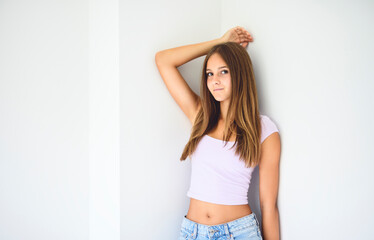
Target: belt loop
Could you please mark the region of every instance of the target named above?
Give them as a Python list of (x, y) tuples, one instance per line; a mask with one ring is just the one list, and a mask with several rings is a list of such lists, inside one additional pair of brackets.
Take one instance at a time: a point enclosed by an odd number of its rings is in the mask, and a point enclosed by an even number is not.
[(226, 222), (225, 226), (224, 224), (225, 234), (230, 236), (230, 240), (234, 240), (233, 235), (234, 234), (230, 233), (228, 224)]
[(195, 222), (193, 232), (191, 236), (193, 238), (191, 239), (196, 239), (197, 235), (197, 232), (198, 224), (196, 223)]

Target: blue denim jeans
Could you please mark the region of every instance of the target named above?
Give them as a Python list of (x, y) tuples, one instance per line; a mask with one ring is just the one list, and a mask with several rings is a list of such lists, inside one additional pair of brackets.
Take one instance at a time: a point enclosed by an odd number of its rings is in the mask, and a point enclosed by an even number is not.
[(221, 224), (217, 225), (206, 225), (197, 223), (189, 219), (184, 216), (181, 226), (179, 240), (217, 240), (263, 240), (261, 233), (258, 220), (253, 211), (251, 214), (245, 216), (226, 223)]

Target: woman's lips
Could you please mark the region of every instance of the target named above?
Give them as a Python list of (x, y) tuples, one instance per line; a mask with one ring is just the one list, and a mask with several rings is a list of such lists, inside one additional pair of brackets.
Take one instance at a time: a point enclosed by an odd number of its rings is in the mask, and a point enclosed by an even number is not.
[(223, 88), (217, 88), (219, 89), (214, 89), (214, 91), (223, 90)]

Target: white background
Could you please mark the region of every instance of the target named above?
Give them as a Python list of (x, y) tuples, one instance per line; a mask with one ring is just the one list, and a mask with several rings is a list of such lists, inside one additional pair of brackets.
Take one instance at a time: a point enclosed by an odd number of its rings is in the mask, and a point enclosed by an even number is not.
[[(163, 49), (210, 40), (219, 37), (230, 28), (239, 25), (247, 29), (255, 39), (247, 48), (253, 62), (260, 101), (260, 112), (270, 117), (280, 129), (282, 146), (279, 197), (278, 201), (282, 239), (372, 239), (374, 235), (371, 230), (374, 223), (373, 151), (371, 138), (374, 132), (373, 89), (374, 31), (372, 27), (374, 4), (370, 1), (248, 1), (129, 1), (38, 1), (0, 1), (0, 239), (177, 239), (183, 217), (187, 213), (189, 201), (186, 195), (189, 185), (190, 163), (178, 161), (190, 134), (191, 125), (171, 96), (158, 73), (154, 60), (155, 53)], [(198, 94), (203, 57), (179, 67), (183, 76), (194, 91)], [(251, 207), (261, 218), (257, 200), (258, 171), (255, 171), (249, 194)]]
[(88, 3), (83, 1), (0, 1), (0, 240), (41, 239), (88, 239), (89, 233), (89, 145), (88, 141), (89, 131), (89, 100), (88, 75), (89, 71), (88, 58), (89, 51), (88, 38), (89, 24)]

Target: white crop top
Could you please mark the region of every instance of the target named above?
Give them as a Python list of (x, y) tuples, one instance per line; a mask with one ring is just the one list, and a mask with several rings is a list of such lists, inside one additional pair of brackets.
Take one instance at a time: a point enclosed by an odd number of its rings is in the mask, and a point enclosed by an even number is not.
[[(246, 168), (243, 160), (239, 160), (239, 156), (235, 154), (235, 148), (229, 149), (235, 142), (229, 141), (224, 147), (224, 141), (205, 135), (200, 141), (194, 153), (190, 155), (191, 163), (191, 172), (190, 187), (186, 196), (196, 199), (217, 204), (234, 205), (248, 204), (248, 191), (251, 178), (254, 167)], [(276, 126), (268, 116), (259, 114), (262, 126), (261, 143), (271, 134), (275, 132), (279, 132)]]

